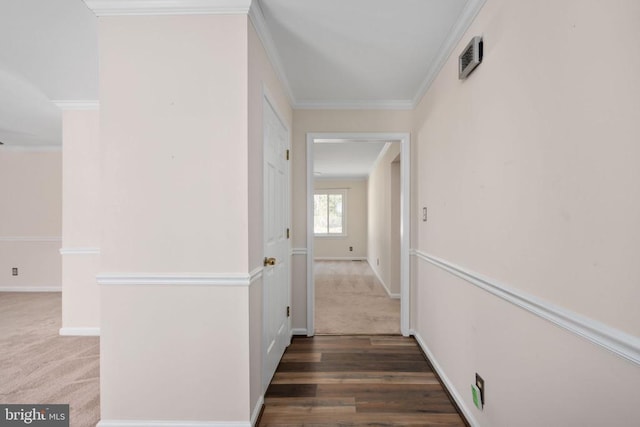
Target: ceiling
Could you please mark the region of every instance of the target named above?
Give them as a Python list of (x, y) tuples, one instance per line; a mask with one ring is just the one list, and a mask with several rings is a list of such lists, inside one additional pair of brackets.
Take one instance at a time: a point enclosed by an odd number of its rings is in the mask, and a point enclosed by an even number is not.
[[(424, 93), (458, 40), (485, 0), (253, 0), (251, 14), (270, 57), (284, 84), (294, 108), (413, 108)], [(7, 146), (48, 146), (61, 144), (61, 111), (53, 101), (94, 101), (98, 99), (98, 67), (97, 18), (82, 0), (1, 0), (0, 5), (0, 139)], [(132, 3), (112, 1), (120, 5), (191, 5), (233, 3), (232, 0), (140, 0)]]
[(376, 161), (385, 147), (386, 142), (372, 141), (332, 140), (327, 140), (320, 142), (316, 141), (314, 145), (314, 151), (313, 155), (314, 163), (314, 179), (334, 179), (339, 178), (362, 179), (368, 177)]
[(410, 109), (425, 80), (432, 70), (445, 43), (460, 18), (469, 0), (260, 0), (260, 6), (280, 60), (296, 106), (300, 108), (344, 107), (351, 108), (376, 106), (385, 107), (404, 106)]

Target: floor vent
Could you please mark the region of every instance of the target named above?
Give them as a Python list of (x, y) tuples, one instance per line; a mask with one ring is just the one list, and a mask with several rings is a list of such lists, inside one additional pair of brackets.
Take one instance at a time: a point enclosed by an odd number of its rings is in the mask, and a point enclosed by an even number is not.
[(481, 36), (477, 36), (472, 38), (459, 57), (459, 79), (462, 80), (466, 79), (471, 72), (482, 62), (483, 54), (483, 40)]

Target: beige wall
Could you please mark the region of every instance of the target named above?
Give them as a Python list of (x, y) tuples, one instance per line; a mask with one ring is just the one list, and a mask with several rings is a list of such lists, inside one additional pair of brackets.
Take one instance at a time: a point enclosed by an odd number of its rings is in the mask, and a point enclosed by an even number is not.
[[(552, 2), (489, 0), (459, 44), (415, 112), (418, 150), (417, 205), (429, 207), (429, 221), (419, 223), (417, 249), (493, 280), (506, 287), (626, 333), (640, 335), (639, 287), (640, 271), (635, 267), (640, 240), (640, 195), (632, 184), (640, 181), (636, 128), (640, 118), (640, 86), (637, 82), (640, 5), (636, 1), (596, 2), (570, 1)], [(414, 296), (415, 328), (480, 426), (601, 425), (622, 426), (638, 423), (634, 391), (640, 383), (638, 366), (480, 289), (426, 262), (417, 259)], [(457, 54), (473, 35), (484, 35), (485, 60), (466, 82), (457, 80)], [(474, 409), (469, 389), (476, 371), (484, 377), (489, 395), (484, 412)]]
[[(367, 254), (367, 183), (365, 179), (337, 180), (321, 179), (323, 180), (315, 180), (315, 189), (337, 189), (346, 190), (346, 207), (347, 211), (346, 225), (347, 235), (336, 237), (315, 237), (314, 242), (314, 258), (349, 259), (365, 259)], [(353, 247), (353, 251), (349, 251), (349, 246)]]
[(100, 313), (99, 288), (95, 280), (100, 266), (100, 228), (101, 224), (100, 193), (100, 175), (99, 112), (95, 110), (65, 110), (63, 114), (63, 182), (62, 261), (62, 335), (99, 334)]
[[(370, 175), (368, 182), (368, 208), (369, 212), (368, 231), (368, 261), (374, 271), (389, 294), (399, 298), (400, 288), (399, 277), (392, 277), (392, 273), (399, 273), (399, 253), (392, 257), (392, 236), (399, 236), (399, 220), (397, 224), (398, 230), (392, 230), (392, 199), (396, 198), (399, 203), (397, 195), (399, 188), (392, 189), (392, 183), (399, 187), (400, 183), (399, 175), (397, 181), (392, 176), (392, 164), (401, 152), (400, 142), (393, 142), (378, 162), (375, 168)], [(398, 262), (392, 266), (392, 261)]]
[(307, 192), (306, 187), (306, 133), (321, 132), (367, 132), (400, 133), (409, 132), (412, 128), (412, 119), (413, 115), (411, 111), (385, 110), (294, 110), (293, 115), (292, 163), (292, 246), (299, 254), (293, 256), (292, 275), (292, 319), (293, 327), (300, 331), (305, 330), (307, 317), (306, 306), (307, 291), (306, 274), (306, 258), (304, 254), (307, 248), (306, 235), (307, 228), (306, 211)]
[[(100, 61), (100, 137), (102, 168), (103, 228), (101, 239), (101, 410), (103, 420), (145, 420), (224, 422), (248, 422), (250, 418), (250, 377), (251, 373), (248, 284), (228, 284), (226, 278), (249, 275), (248, 70), (248, 19), (246, 15), (195, 15), (191, 16), (150, 16), (104, 17), (99, 19)], [(190, 277), (205, 278), (201, 286), (188, 285)], [(104, 277), (120, 277), (117, 285), (106, 285)], [(166, 284), (155, 284), (159, 275)]]
[[(0, 200), (2, 200), (2, 211), (0, 223), (0, 290), (29, 291), (61, 289), (61, 264), (59, 251), (61, 243), (62, 225), (61, 221), (62, 185), (62, 165), (61, 150), (20, 150), (2, 147), (0, 151)], [(12, 267), (18, 267), (18, 276), (12, 276)]]
[[(264, 256), (263, 207), (263, 155), (264, 146), (263, 123), (263, 101), (265, 94), (290, 132), (292, 125), (292, 111), (285, 92), (274, 71), (251, 21), (248, 27), (248, 71), (249, 79), (248, 96), (249, 120), (248, 124), (249, 146), (248, 160), (249, 182), (248, 190), (249, 222), (249, 264), (250, 270), (261, 267)], [(263, 302), (262, 281), (258, 280), (252, 286), (249, 295), (250, 317), (251, 385), (250, 410), (254, 412), (264, 392), (262, 382), (262, 306)]]

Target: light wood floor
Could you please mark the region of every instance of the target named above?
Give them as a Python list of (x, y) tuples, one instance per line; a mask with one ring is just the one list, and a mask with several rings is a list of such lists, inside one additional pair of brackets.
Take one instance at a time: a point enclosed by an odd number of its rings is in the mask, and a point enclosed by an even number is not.
[(0, 404), (70, 404), (70, 425), (80, 427), (95, 426), (99, 419), (99, 337), (60, 337), (58, 333), (61, 322), (61, 293), (8, 293), (0, 292)]
[(390, 298), (382, 285), (376, 277), (368, 263), (361, 261), (315, 261), (314, 266), (315, 290), (315, 334), (347, 335), (352, 334), (400, 334), (400, 300)]
[(438, 426), (442, 427), (465, 426), (464, 422), (437, 379), (414, 339), (397, 336), (317, 336), (312, 338), (295, 337), (287, 350), (265, 395), (265, 406), (259, 425), (263, 427), (281, 426), (363, 426), (367, 425), (384, 426)]

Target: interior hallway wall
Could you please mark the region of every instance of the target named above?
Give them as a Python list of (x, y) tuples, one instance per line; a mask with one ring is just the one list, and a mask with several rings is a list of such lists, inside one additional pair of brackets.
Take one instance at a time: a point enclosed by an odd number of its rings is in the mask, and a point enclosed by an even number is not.
[[(248, 114), (248, 146), (248, 170), (249, 246), (249, 271), (256, 271), (262, 268), (264, 254), (263, 165), (264, 139), (263, 110), (263, 99), (266, 95), (286, 127), (291, 132), (293, 118), (287, 95), (269, 60), (252, 22), (249, 20), (248, 31)], [(251, 283), (249, 297), (249, 314), (251, 365), (250, 386), (250, 409), (255, 417), (264, 392), (262, 382), (263, 294), (262, 279), (260, 278)]]
[[(433, 264), (434, 257), (484, 280), (504, 287), (547, 311), (569, 313), (571, 318), (606, 331), (637, 350), (640, 336), (640, 269), (636, 268), (640, 244), (640, 205), (637, 128), (640, 118), (640, 86), (637, 82), (640, 54), (636, 44), (640, 37), (640, 3), (632, 0), (609, 2), (564, 1), (556, 2), (489, 0), (450, 57), (416, 111), (418, 167), (418, 205), (429, 207), (428, 222), (419, 222), (415, 282), (415, 330), (443, 372), (475, 425), (490, 426), (624, 426), (638, 423), (634, 391), (640, 383), (639, 365), (548, 321)], [(465, 82), (457, 79), (457, 56), (473, 35), (484, 36), (484, 61)], [(482, 412), (474, 408), (469, 390), (477, 372), (484, 377), (487, 389), (486, 406)]]
[(293, 203), (292, 234), (293, 258), (292, 267), (292, 322), (296, 333), (307, 334), (307, 241), (306, 237), (307, 227), (306, 204), (307, 198), (306, 179), (307, 175), (306, 150), (306, 133), (323, 132), (385, 132), (409, 133), (412, 128), (412, 121), (413, 113), (409, 110), (294, 110), (293, 115), (292, 160), (292, 199)]
[[(61, 291), (61, 267), (60, 252), (62, 229), (62, 152), (58, 149), (18, 149), (6, 147), (0, 147), (0, 199), (2, 203), (0, 226), (0, 291)], [(18, 275), (13, 277), (12, 272), (13, 267), (18, 267)]]
[(62, 328), (61, 335), (99, 335), (100, 317), (100, 290), (96, 280), (100, 265), (101, 205), (100, 196), (101, 176), (99, 134), (99, 110), (63, 110), (63, 154), (62, 247), (60, 251), (62, 258)]
[(104, 424), (141, 420), (153, 425), (161, 421), (186, 424), (197, 421), (208, 423), (248, 423), (250, 419), (251, 361), (249, 298), (251, 277), (249, 268), (248, 19), (246, 15), (112, 16), (99, 18), (100, 61), (100, 136), (102, 171), (102, 200), (101, 271), (97, 281), (101, 286), (101, 417)]
[[(399, 266), (400, 254), (396, 253), (398, 265), (392, 266), (393, 257), (392, 252), (392, 196), (394, 192), (392, 188), (392, 169), (393, 161), (399, 156), (401, 149), (400, 142), (393, 142), (377, 163), (368, 180), (368, 208), (369, 212), (368, 231), (368, 262), (390, 296), (400, 298), (400, 282), (392, 280), (392, 273), (395, 269), (399, 273)], [(399, 179), (396, 185), (400, 185)]]

